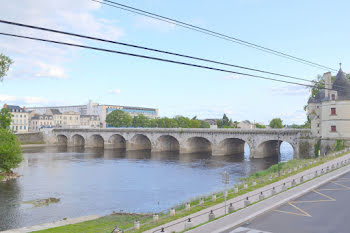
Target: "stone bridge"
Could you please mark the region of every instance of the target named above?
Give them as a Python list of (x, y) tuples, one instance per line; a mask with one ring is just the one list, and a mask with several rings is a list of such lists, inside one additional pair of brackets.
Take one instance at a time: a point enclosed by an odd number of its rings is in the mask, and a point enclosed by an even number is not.
[(60, 145), (90, 147), (112, 149), (126, 149), (127, 151), (138, 150), (150, 150), (155, 152), (170, 151), (178, 151), (181, 153), (189, 153), (208, 152), (214, 155), (230, 155), (244, 152), (244, 148), (245, 142), (250, 147), (250, 158), (262, 158), (277, 155), (281, 142), (287, 142), (293, 147), (294, 153), (294, 158), (308, 157), (313, 156), (313, 141), (310, 130), (284, 129), (254, 129), (250, 130), (236, 129), (186, 129), (138, 128), (118, 128), (96, 129), (63, 129), (54, 129), (47, 133), (46, 139), (48, 143)]

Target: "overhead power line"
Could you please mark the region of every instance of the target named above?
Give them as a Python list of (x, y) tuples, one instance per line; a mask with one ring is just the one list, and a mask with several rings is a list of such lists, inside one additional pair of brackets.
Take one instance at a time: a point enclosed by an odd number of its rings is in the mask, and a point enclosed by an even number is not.
[[(239, 72), (218, 68), (214, 67), (206, 66), (190, 63), (173, 60), (155, 57), (138, 54), (118, 51), (116, 50), (107, 49), (95, 47), (83, 45), (52, 40), (45, 39), (34, 37), (19, 35), (7, 33), (0, 32), (0, 35), (26, 39), (44, 42), (57, 44), (87, 49), (106, 52), (111, 53), (129, 56), (158, 61), (181, 65), (209, 70), (241, 75), (245, 76), (250, 77), (284, 83), (292, 84), (301, 86), (310, 87), (315, 87), (311, 85), (300, 83), (282, 80), (277, 79), (263, 76), (250, 74)], [(328, 88), (320, 88), (322, 89), (326, 89)]]
[(263, 46), (244, 40), (234, 37), (230, 36), (201, 27), (188, 23), (175, 19), (163, 16), (147, 11), (133, 7), (113, 1), (107, 0), (92, 0), (92, 1), (117, 8), (155, 19), (172, 24), (185, 28), (199, 32), (219, 38), (226, 40), (259, 50), (295, 61), (301, 63), (311, 66), (327, 70), (337, 71), (336, 69), (319, 64), (308, 60), (291, 55), (280, 51)]
[(236, 65), (218, 61), (192, 56), (163, 50), (156, 49), (138, 45), (133, 44), (114, 41), (95, 37), (74, 33), (59, 30), (50, 28), (46, 28), (32, 25), (24, 24), (10, 21), (0, 20), (0, 23), (23, 27), (33, 29), (49, 32), (57, 33), (86, 39), (109, 43), (130, 47), (144, 50), (156, 52), (180, 57), (197, 60), (217, 64), (232, 67), (249, 70), (251, 71), (263, 73), (288, 78), (312, 83), (316, 84), (319, 82), (315, 81), (283, 74), (252, 68), (243, 66)]

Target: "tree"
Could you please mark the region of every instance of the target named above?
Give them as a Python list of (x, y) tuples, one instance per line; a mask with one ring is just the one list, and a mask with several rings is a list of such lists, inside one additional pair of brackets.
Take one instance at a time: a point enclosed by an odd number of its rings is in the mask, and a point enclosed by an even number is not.
[(21, 150), (20, 143), (17, 139), (17, 137), (7, 129), (0, 129), (0, 170), (6, 173), (12, 172), (11, 171), (11, 169), (18, 167), (18, 166), (23, 159)]
[(256, 128), (266, 128), (266, 126), (264, 125), (262, 125), (258, 123), (256, 123)]
[(283, 128), (282, 120), (279, 118), (275, 118), (271, 120), (269, 126), (272, 128)]
[(115, 127), (128, 127), (132, 126), (133, 120), (133, 118), (127, 113), (121, 110), (115, 110), (113, 111), (107, 115), (106, 119), (106, 123), (110, 126)]
[(2, 110), (0, 112), (0, 129), (9, 129), (11, 123), (11, 119), (12, 115), (8, 110), (7, 108), (2, 108)]
[(218, 128), (232, 128), (232, 124), (233, 126), (232, 120), (227, 117), (226, 114), (224, 114), (222, 119), (221, 120), (217, 120), (217, 124)]
[(142, 114), (139, 115), (135, 116), (134, 115), (133, 122), (133, 127), (150, 127), (150, 119)]
[(200, 128), (210, 128), (210, 124), (207, 122), (203, 120), (200, 120)]
[(6, 75), (8, 71), (11, 64), (13, 64), (13, 61), (8, 57), (2, 54), (0, 54), (0, 81), (3, 81), (3, 79)]

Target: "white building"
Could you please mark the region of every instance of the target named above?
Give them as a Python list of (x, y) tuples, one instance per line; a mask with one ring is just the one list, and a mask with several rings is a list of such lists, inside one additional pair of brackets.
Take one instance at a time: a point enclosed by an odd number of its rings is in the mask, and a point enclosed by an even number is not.
[(27, 112), (25, 107), (22, 108), (18, 106), (14, 105), (9, 105), (5, 104), (4, 107), (4, 108), (8, 109), (11, 114), (12, 114), (12, 118), (10, 126), (10, 128), (13, 132), (18, 133), (24, 133), (28, 132), (29, 124), (29, 113)]
[(345, 75), (341, 68), (332, 83), (332, 77), (330, 72), (324, 74), (325, 85), (325, 89), (320, 90), (316, 96), (309, 99), (307, 109), (309, 118), (311, 119), (311, 130), (314, 136), (318, 137), (324, 141), (328, 141), (328, 145), (334, 144), (335, 140), (343, 140), (350, 144), (350, 83), (349, 79)]

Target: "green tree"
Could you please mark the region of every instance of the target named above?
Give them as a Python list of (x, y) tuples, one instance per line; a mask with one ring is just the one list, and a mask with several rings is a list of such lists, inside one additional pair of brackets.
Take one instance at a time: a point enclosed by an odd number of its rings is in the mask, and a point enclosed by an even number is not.
[(262, 125), (258, 123), (256, 123), (256, 128), (266, 128), (266, 126), (264, 125)]
[(150, 127), (151, 123), (150, 125), (150, 119), (142, 114), (138, 115), (133, 117), (133, 127)]
[(210, 128), (210, 124), (207, 122), (203, 120), (200, 120), (200, 128)]
[(128, 127), (132, 126), (133, 120), (133, 118), (127, 113), (121, 110), (115, 110), (113, 111), (107, 115), (106, 119), (106, 123), (110, 126), (115, 127)]
[(279, 118), (275, 118), (271, 120), (269, 126), (272, 128), (283, 128), (282, 120)]
[(191, 128), (191, 120), (189, 118), (182, 116), (175, 116), (177, 117), (172, 118), (176, 121), (177, 127), (182, 128)]
[(3, 79), (6, 75), (9, 69), (11, 64), (13, 64), (13, 61), (8, 57), (2, 54), (0, 54), (0, 81), (3, 81)]
[(23, 159), (21, 150), (20, 143), (15, 135), (8, 130), (6, 129), (0, 129), (0, 170), (3, 172), (7, 173), (11, 172), (11, 169), (18, 167), (18, 166)]
[(2, 110), (0, 112), (0, 129), (9, 129), (11, 123), (11, 119), (12, 115), (8, 110), (7, 108), (2, 108)]
[(228, 118), (226, 114), (224, 114), (222, 119), (221, 120), (217, 120), (217, 124), (218, 128), (231, 128), (233, 127), (233, 123), (231, 119)]

